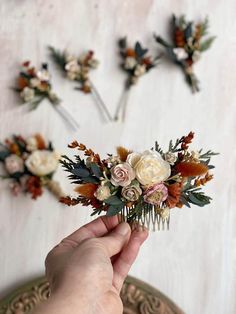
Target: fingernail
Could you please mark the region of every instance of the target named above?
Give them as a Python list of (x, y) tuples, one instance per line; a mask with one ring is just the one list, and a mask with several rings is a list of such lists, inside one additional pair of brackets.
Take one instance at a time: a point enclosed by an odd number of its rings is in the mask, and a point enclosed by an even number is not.
[(120, 223), (116, 229), (116, 232), (123, 236), (127, 234), (130, 230), (130, 228), (128, 224), (129, 223), (123, 222), (121, 223)]

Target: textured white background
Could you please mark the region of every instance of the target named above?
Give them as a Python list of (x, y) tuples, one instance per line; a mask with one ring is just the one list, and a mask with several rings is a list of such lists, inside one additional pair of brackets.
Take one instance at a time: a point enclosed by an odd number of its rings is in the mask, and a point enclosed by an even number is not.
[[(151, 0), (89, 0), (85, 1), (41, 0), (2, 0), (0, 4), (0, 62), (1, 66), (0, 85), (0, 135), (2, 139), (14, 132), (27, 136), (38, 131), (52, 140), (61, 152), (68, 153), (67, 144), (75, 138), (103, 154), (114, 151), (114, 145), (122, 144), (135, 150), (142, 150), (150, 147), (156, 138), (165, 146), (170, 138), (174, 139), (192, 130), (196, 132), (195, 147), (210, 148), (222, 154), (214, 160), (216, 165), (215, 178), (205, 190), (215, 199), (210, 206), (203, 208), (194, 207), (172, 210), (171, 231), (151, 234), (130, 273), (157, 287), (173, 299), (188, 314), (213, 314), (217, 313), (232, 314), (236, 312), (235, 290), (236, 280), (235, 252), (236, 240), (235, 180), (236, 162), (235, 158), (236, 106), (235, 84), (236, 80), (236, 2), (232, 0), (223, 1)], [(159, 67), (141, 79), (140, 84), (131, 91), (126, 124), (102, 124), (91, 97), (73, 90), (72, 84), (63, 79), (57, 69), (50, 62), (55, 90), (82, 126), (77, 135), (65, 129), (61, 119), (46, 102), (36, 112), (28, 113), (25, 107), (17, 106), (19, 99), (9, 88), (14, 82), (20, 61), (30, 59), (36, 64), (49, 59), (46, 47), (49, 44), (62, 49), (66, 47), (77, 54), (86, 49), (94, 49), (101, 62), (100, 68), (92, 73), (92, 78), (113, 114), (122, 89), (125, 76), (119, 69), (116, 41), (119, 36), (128, 35), (132, 43), (138, 39), (150, 47), (154, 54), (158, 49), (152, 38), (152, 32), (167, 36), (168, 20), (173, 11), (177, 14), (186, 13), (189, 18), (197, 19), (209, 14), (212, 34), (218, 35), (213, 48), (206, 52), (195, 69), (202, 83), (202, 92), (193, 96), (185, 83), (180, 70), (164, 59)], [(48, 192), (35, 203), (25, 196), (12, 198), (7, 188), (7, 182), (2, 182), (0, 189), (0, 297), (18, 284), (43, 273), (45, 255), (58, 241), (89, 220), (90, 210), (78, 207), (70, 208), (59, 205)], [(67, 192), (71, 191), (63, 172), (59, 171), (58, 176)]]

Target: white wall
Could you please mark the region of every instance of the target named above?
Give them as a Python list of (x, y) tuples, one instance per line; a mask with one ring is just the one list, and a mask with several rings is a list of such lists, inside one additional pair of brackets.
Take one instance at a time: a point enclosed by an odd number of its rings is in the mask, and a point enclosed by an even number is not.
[[(131, 274), (152, 284), (172, 298), (188, 314), (213, 314), (217, 313), (232, 314), (236, 312), (235, 289), (236, 279), (235, 256), (232, 249), (236, 239), (235, 181), (236, 159), (235, 133), (236, 129), (236, 95), (235, 91), (236, 73), (236, 2), (232, 0), (223, 1), (151, 0), (89, 0), (85, 1), (41, 0), (9, 0), (0, 2), (0, 64), (1, 68), (0, 83), (0, 134), (1, 140), (13, 133), (28, 135), (40, 131), (51, 139), (62, 153), (68, 153), (67, 143), (77, 139), (103, 154), (114, 151), (115, 144), (121, 144), (136, 150), (142, 150), (150, 147), (157, 138), (163, 146), (169, 141), (192, 130), (196, 132), (195, 147), (219, 151), (221, 155), (215, 158), (216, 169), (215, 178), (206, 189), (214, 199), (210, 206), (203, 208), (194, 207), (173, 210), (171, 220), (171, 231), (152, 233), (132, 269)], [(49, 44), (59, 48), (67, 47), (74, 52), (81, 52), (85, 49), (94, 49), (101, 62), (100, 68), (92, 73), (92, 78), (113, 114), (122, 89), (125, 76), (119, 69), (116, 42), (118, 37), (127, 34), (132, 42), (138, 39), (150, 46), (153, 53), (158, 49), (152, 38), (152, 32), (167, 35), (168, 19), (173, 12), (177, 14), (186, 13), (189, 18), (197, 19), (208, 14), (210, 18), (211, 33), (217, 35), (213, 48), (205, 53), (195, 69), (202, 83), (202, 92), (192, 96), (190, 89), (186, 86), (180, 70), (163, 59), (159, 67), (143, 78), (131, 93), (126, 124), (102, 124), (91, 98), (73, 90), (71, 83), (63, 79), (55, 67), (51, 66), (55, 89), (82, 126), (77, 135), (66, 130), (60, 119), (47, 102), (33, 113), (27, 113), (26, 108), (18, 106), (19, 98), (8, 88), (13, 85), (20, 61), (30, 59), (37, 64), (49, 58), (45, 47)], [(49, 249), (65, 236), (89, 220), (90, 210), (78, 207), (68, 208), (57, 203), (53, 197), (47, 193), (35, 203), (26, 197), (12, 198), (7, 188), (7, 183), (3, 182), (0, 186), (0, 296), (18, 284), (42, 273), (44, 258)], [(61, 170), (58, 176), (67, 192), (71, 188)]]

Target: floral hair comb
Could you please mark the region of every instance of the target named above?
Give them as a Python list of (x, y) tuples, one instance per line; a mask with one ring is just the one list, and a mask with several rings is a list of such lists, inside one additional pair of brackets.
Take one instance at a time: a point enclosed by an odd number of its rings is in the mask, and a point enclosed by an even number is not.
[(120, 53), (122, 60), (121, 66), (128, 76), (128, 77), (125, 83), (125, 88), (123, 93), (118, 104), (115, 116), (115, 120), (119, 119), (120, 112), (122, 109), (122, 120), (125, 121), (126, 110), (130, 88), (137, 83), (141, 76), (147, 73), (153, 68), (157, 66), (160, 55), (153, 58), (147, 55), (148, 49), (142, 47), (141, 43), (136, 41), (134, 48), (130, 48), (127, 44), (127, 40), (125, 36), (124, 38), (119, 39), (118, 44), (120, 49)]
[(48, 70), (48, 65), (45, 63), (42, 64), (41, 69), (38, 70), (34, 67), (29, 63), (31, 62), (27, 61), (22, 64), (22, 68), (20, 72), (19, 76), (17, 80), (17, 87), (13, 89), (20, 93), (20, 95), (24, 103), (28, 103), (33, 111), (35, 109), (46, 99), (53, 105), (53, 107), (60, 115), (69, 126), (75, 130), (79, 127), (76, 121), (62, 105), (60, 100), (58, 96), (54, 93), (52, 89), (51, 78), (50, 74)]
[(208, 32), (209, 23), (207, 18), (202, 22), (194, 25), (193, 21), (187, 22), (184, 15), (183, 15), (178, 18), (173, 14), (171, 29), (173, 39), (173, 43), (169, 43), (159, 36), (155, 36), (156, 41), (160, 44), (165, 47), (168, 54), (172, 61), (181, 67), (185, 75), (187, 83), (189, 84), (193, 92), (199, 92), (199, 82), (193, 70), (193, 65), (200, 59), (202, 52), (203, 52), (210, 48), (215, 38), (214, 36), (208, 38), (204, 40), (202, 40), (204, 36), (206, 36)]
[(214, 177), (208, 171), (215, 167), (210, 164), (212, 156), (217, 155), (211, 151), (202, 152), (202, 150), (193, 152), (189, 150), (189, 145), (192, 141), (194, 135), (191, 131), (187, 136), (183, 136), (174, 143), (170, 141), (168, 150), (165, 154), (156, 141), (155, 147), (142, 153), (132, 152), (119, 146), (117, 150), (117, 155), (108, 155), (108, 158), (102, 160), (100, 156), (76, 141), (68, 146), (82, 152), (87, 159), (83, 159), (77, 154), (74, 161), (64, 155), (61, 162), (65, 170), (69, 173), (69, 177), (76, 186), (75, 191), (80, 195), (76, 198), (66, 197), (61, 198), (61, 202), (70, 205), (82, 204), (84, 206), (90, 205), (93, 209), (92, 215), (99, 214), (104, 211), (109, 216), (120, 215), (121, 221), (126, 221), (132, 224), (137, 222), (149, 228), (152, 224), (154, 229), (169, 228), (170, 216), (170, 208), (195, 205), (202, 206), (210, 203), (211, 198), (202, 192), (202, 186)]
[(55, 194), (57, 198), (64, 196), (64, 194), (58, 182), (53, 180), (53, 176), (58, 166), (60, 156), (54, 150), (51, 142), (47, 144), (44, 139), (39, 133), (31, 137), (27, 138), (15, 135), (10, 139), (6, 139), (4, 144), (0, 143), (0, 162), (3, 163), (6, 174), (0, 176), (0, 178), (10, 180), (10, 187), (13, 195), (17, 195), (21, 192), (23, 192), (31, 195), (32, 199), (36, 199), (43, 194), (43, 187), (46, 187)]
[(79, 86), (75, 88), (81, 91), (86, 94), (91, 94), (94, 98), (98, 108), (102, 116), (109, 121), (113, 120), (110, 114), (97, 89), (90, 79), (89, 74), (90, 70), (97, 68), (99, 62), (94, 56), (94, 52), (91, 50), (83, 54), (78, 57), (68, 54), (68, 52), (61, 52), (52, 47), (48, 47), (51, 53), (51, 56), (54, 61), (61, 69), (64, 73), (66, 77), (72, 81), (76, 81)]

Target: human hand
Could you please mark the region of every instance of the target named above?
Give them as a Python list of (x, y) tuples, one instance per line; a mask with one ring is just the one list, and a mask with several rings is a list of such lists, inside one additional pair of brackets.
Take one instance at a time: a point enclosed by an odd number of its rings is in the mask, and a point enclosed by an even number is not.
[(117, 216), (111, 217), (103, 216), (82, 227), (66, 238), (49, 253), (46, 259), (46, 274), (50, 284), (51, 292), (51, 296), (47, 302), (38, 309), (36, 313), (43, 313), (58, 314), (62, 313), (105, 314), (121, 314), (123, 311), (123, 306), (119, 295), (124, 281), (138, 253), (140, 247), (147, 237), (148, 233), (146, 229), (138, 227), (131, 232), (130, 226), (126, 223), (119, 224)]

